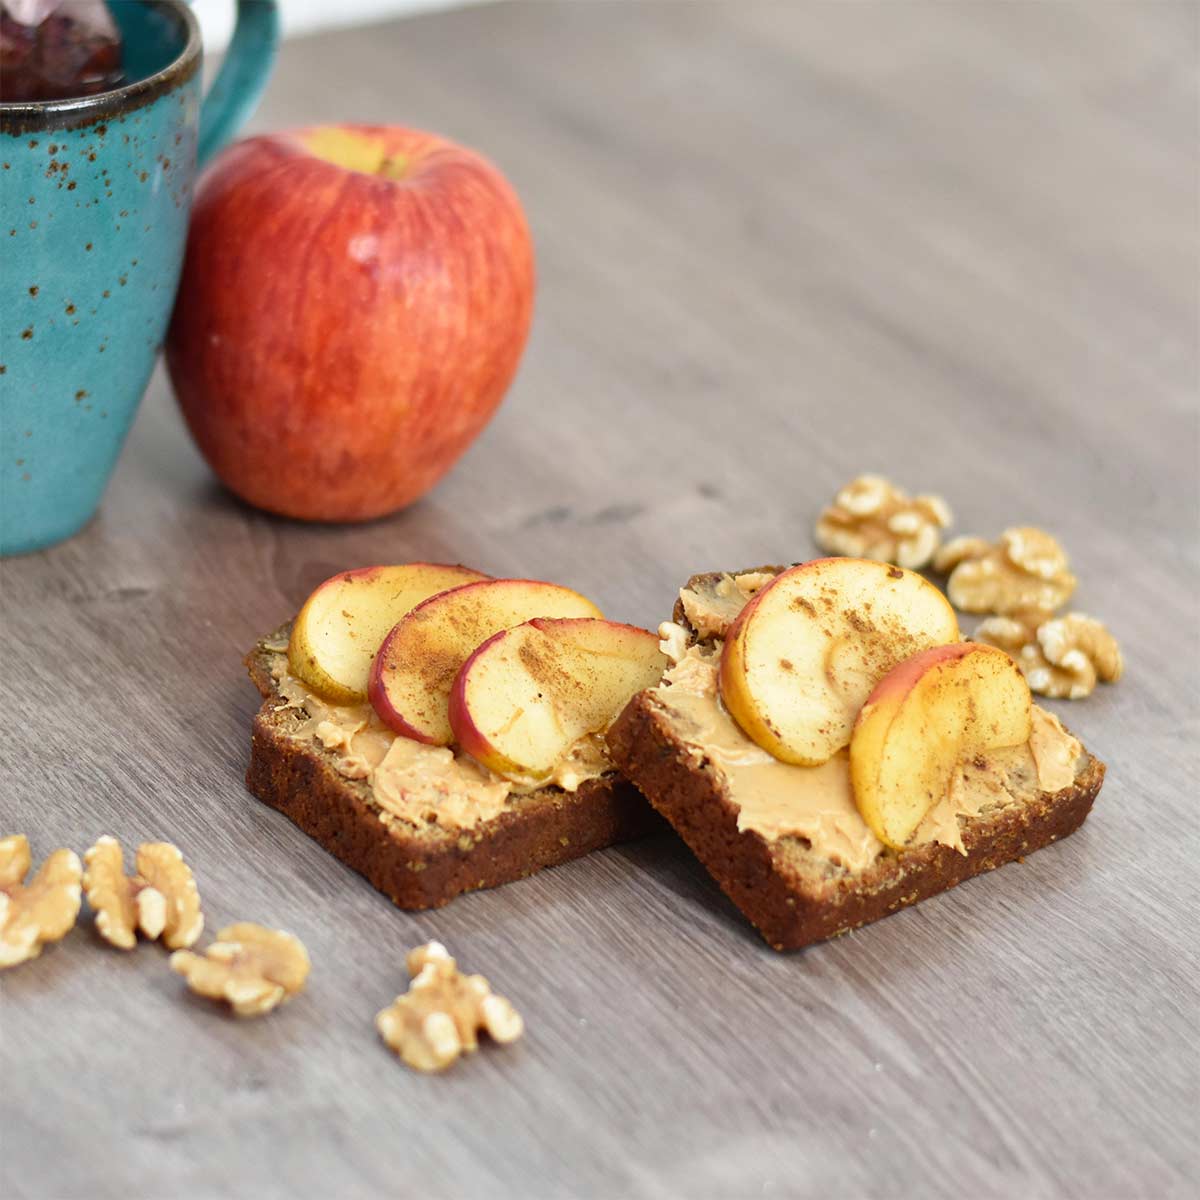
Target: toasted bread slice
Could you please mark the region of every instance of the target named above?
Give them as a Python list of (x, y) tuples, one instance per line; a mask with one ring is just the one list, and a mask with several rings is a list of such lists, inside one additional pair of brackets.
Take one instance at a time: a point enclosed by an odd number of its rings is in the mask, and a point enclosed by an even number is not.
[[(751, 829), (739, 830), (739, 806), (734, 800), (726, 770), (704, 751), (686, 717), (672, 708), (669, 686), (643, 692), (633, 699), (609, 731), (608, 744), (614, 763), (669, 821), (729, 897), (776, 950), (795, 949), (861, 926), (1025, 855), (1073, 832), (1086, 819), (1103, 781), (1105, 765), (1084, 750), (1075, 761), (1072, 784), (1055, 792), (1039, 791), (1035, 780), (1019, 776), (1008, 779), (1005, 797), (974, 815), (957, 817), (963, 850), (932, 840), (898, 853), (882, 849), (869, 865), (852, 870), (814, 851), (811, 841), (799, 836), (766, 837)], [(679, 601), (673, 619), (686, 630), (692, 644), (711, 645), (745, 601), (726, 585), (718, 592), (724, 573), (693, 576), (684, 590), (713, 599), (698, 631)], [(758, 581), (783, 569), (767, 567), (740, 574)]]
[(380, 805), (367, 778), (349, 778), (339, 767), (339, 755), (304, 728), (312, 723), (280, 691), (290, 624), (257, 642), (244, 661), (264, 701), (253, 722), (251, 759), (246, 778), (247, 787), (257, 798), (287, 815), (292, 821), (404, 910), (440, 907), (462, 893), (509, 882), (661, 827), (661, 820), (630, 784), (613, 771), (584, 782), (573, 792), (553, 785), (507, 797), (500, 812), (467, 828), (397, 819)]

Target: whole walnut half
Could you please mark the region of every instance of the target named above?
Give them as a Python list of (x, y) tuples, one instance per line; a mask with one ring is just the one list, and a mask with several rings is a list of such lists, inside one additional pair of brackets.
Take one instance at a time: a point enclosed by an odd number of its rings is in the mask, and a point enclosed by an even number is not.
[(1070, 570), (1067, 555), (1057, 540), (1048, 533), (1033, 527), (1015, 527), (1004, 531), (994, 544), (978, 537), (959, 537), (947, 542), (933, 558), (934, 570), (949, 573), (946, 588), (951, 603), (964, 612), (1006, 614), (1026, 611), (1055, 612), (1067, 602), (1075, 590), (1077, 581)]
[(141, 843), (136, 854), (137, 873), (128, 877), (124, 872), (122, 847), (114, 837), (104, 835), (84, 855), (83, 887), (87, 900), (96, 913), (95, 926), (102, 937), (112, 945), (131, 950), (136, 944), (138, 931), (152, 941), (160, 937), (169, 949), (190, 947), (200, 935), (204, 923), (196, 882), (179, 849), (169, 842)]
[(814, 534), (817, 543), (826, 553), (888, 562), (910, 569), (919, 569), (927, 566), (941, 543), (942, 531), (952, 523), (952, 514), (946, 502), (938, 495), (926, 494), (912, 497), (882, 476), (866, 474), (854, 479), (838, 492), (833, 503), (819, 515)]
[(464, 975), (442, 944), (433, 941), (411, 951), (406, 958), (411, 980), (407, 991), (378, 1013), (375, 1023), (384, 1041), (411, 1068), (425, 1073), (445, 1070), (463, 1054), (477, 1050), (479, 1030), (486, 1031), (494, 1042), (505, 1044), (517, 1040), (524, 1030), (523, 1020), (508, 1000), (494, 993), (483, 975)]
[(81, 904), (81, 884), (82, 866), (76, 852), (61, 848), (48, 856), (32, 879), (26, 880), (32, 861), (28, 840), (23, 834), (0, 838), (0, 968), (15, 966), (37, 956), (44, 944), (61, 939), (74, 927)]
[(197, 994), (228, 1003), (237, 1016), (247, 1017), (265, 1014), (301, 991), (309, 975), (310, 961), (305, 947), (296, 937), (288, 933), (247, 922), (242, 922), (222, 928), (202, 954), (186, 949), (175, 950), (169, 961), (171, 969), (184, 976), (190, 989)]
[(989, 617), (975, 629), (973, 638), (1004, 650), (1017, 662), (1033, 692), (1054, 699), (1079, 699), (1091, 694), (1098, 681), (1115, 682), (1123, 674), (1123, 660), (1117, 641), (1103, 623), (1082, 613), (1074, 612), (1057, 617), (1038, 612)]

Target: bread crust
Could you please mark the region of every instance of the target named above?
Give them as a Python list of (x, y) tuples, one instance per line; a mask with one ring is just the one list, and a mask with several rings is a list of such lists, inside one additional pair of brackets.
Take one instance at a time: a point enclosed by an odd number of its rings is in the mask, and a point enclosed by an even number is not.
[(439, 908), (462, 893), (510, 882), (607, 846), (663, 828), (661, 820), (633, 787), (616, 773), (585, 782), (574, 794), (551, 786), (521, 797), (498, 816), (467, 831), (446, 831), (434, 826), (422, 831), (383, 821), (369, 801), (369, 784), (340, 776), (335, 767), (336, 756), (318, 743), (288, 736), (287, 729), (294, 716), (281, 708), (271, 669), (271, 654), (264, 639), (246, 656), (245, 665), (265, 702), (253, 722), (251, 758), (245, 781), (253, 796), (283, 813), (321, 845), (403, 909)]
[[(1086, 754), (1072, 786), (1056, 793), (1040, 793), (1021, 805), (996, 809), (963, 823), (965, 854), (939, 843), (929, 843), (899, 854), (885, 853), (863, 872), (849, 873), (831, 868), (825, 875), (798, 867), (806, 844), (795, 838), (768, 839), (753, 831), (738, 831), (738, 807), (728, 795), (724, 777), (699, 750), (677, 737), (662, 700), (650, 690), (634, 698), (609, 731), (608, 744), (614, 762), (671, 824), (725, 892), (775, 950), (792, 950), (854, 929), (952, 887), (966, 879), (1016, 860), (1075, 831), (1086, 818), (1103, 782), (1105, 765)], [(688, 585), (718, 580), (720, 573), (692, 577)], [(677, 604), (674, 619), (688, 628), (681, 606)]]

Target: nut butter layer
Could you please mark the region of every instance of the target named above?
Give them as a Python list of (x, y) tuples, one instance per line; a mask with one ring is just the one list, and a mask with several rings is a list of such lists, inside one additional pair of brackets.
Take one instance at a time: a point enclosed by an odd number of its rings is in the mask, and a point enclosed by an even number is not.
[[(322, 728), (285, 693), (287, 626), (259, 642), (244, 661), (265, 702), (254, 720), (247, 788), (259, 799), (278, 810), (403, 909), (440, 907), (463, 892), (499, 885), (659, 828), (659, 819), (631, 785), (604, 764), (598, 769), (588, 753), (578, 753), (557, 775), (565, 786), (502, 789), (477, 778), (476, 804), (446, 806), (452, 818), (441, 824), (402, 807), (389, 784), (378, 794), (356, 760), (370, 762), (387, 747), (373, 745), (376, 731), (364, 727), (352, 744), (341, 728)], [(412, 764), (396, 763), (388, 777), (402, 781)], [(460, 774), (457, 764), (438, 762), (442, 776)]]
[[(1088, 753), (1048, 714), (1038, 711), (1031, 745), (992, 756), (990, 762), (966, 764), (948, 802), (930, 814), (917, 845), (897, 854), (874, 842), (847, 798), (842, 769), (833, 761), (819, 772), (762, 761), (714, 699), (705, 696), (712, 646), (674, 647), (679, 664), (667, 677), (676, 683), (639, 694), (608, 733), (611, 758), (676, 829), (726, 893), (777, 950), (793, 949), (860, 926), (1024, 855), (1074, 831), (1086, 817), (1104, 778), (1104, 765)], [(704, 575), (691, 579), (675, 612), (677, 643), (696, 642), (698, 624), (716, 638), (733, 604), (704, 605), (706, 596), (726, 602), (750, 588), (737, 587), (738, 580), (760, 586), (763, 569), (738, 575)], [(799, 774), (804, 783), (788, 804), (789, 779)]]

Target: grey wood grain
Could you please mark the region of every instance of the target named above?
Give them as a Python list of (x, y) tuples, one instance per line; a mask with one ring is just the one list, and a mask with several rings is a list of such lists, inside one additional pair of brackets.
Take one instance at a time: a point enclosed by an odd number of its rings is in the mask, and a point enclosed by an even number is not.
[[(1, 566), (5, 732), (0, 742), (0, 826), (30, 833), (37, 855), (98, 836), (175, 839), (196, 867), (211, 927), (247, 918), (292, 929), (309, 945), (315, 967), (306, 995), (264, 1021), (240, 1023), (185, 995), (155, 946), (127, 957), (100, 946), (87, 923), (36, 962), (0, 976), (0, 1192), (7, 1197), (262, 1197), (1185, 1196), (1200, 1173), (1197, 1014), (1198, 448), (1197, 7), (1192, 3), (512, 3), (289, 43), (256, 127), (350, 118), (429, 125), (485, 149), (509, 173), (528, 205), (542, 276), (534, 335), (517, 384), (498, 417), (439, 490), (406, 513), (362, 528), (303, 527), (245, 509), (216, 487), (185, 436), (161, 377), (151, 389), (99, 518), (73, 543)], [(691, 571), (808, 556), (814, 512), (849, 475), (871, 467), (951, 499), (963, 533), (1042, 522), (1063, 536), (1082, 580), (1078, 605), (1109, 620), (1127, 650), (1127, 679), (1061, 711), (1111, 769), (1096, 814), (1066, 843), (837, 942), (781, 958), (761, 944), (673, 837), (614, 850), (429, 914), (402, 914), (242, 788), (254, 696), (238, 658), (332, 570), (373, 561), (457, 558), (493, 572), (548, 576), (585, 590), (615, 617), (653, 625)], [(514, 999), (529, 1021), (524, 1043), (483, 1052), (437, 1080), (409, 1074), (376, 1041), (371, 1017), (402, 986), (404, 949), (435, 936)]]

